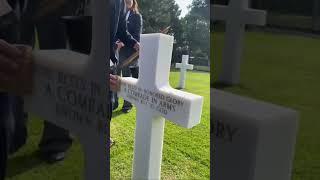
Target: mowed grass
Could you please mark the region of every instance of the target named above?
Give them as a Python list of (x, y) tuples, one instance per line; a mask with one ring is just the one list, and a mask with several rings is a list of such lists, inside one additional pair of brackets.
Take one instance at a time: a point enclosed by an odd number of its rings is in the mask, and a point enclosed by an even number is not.
[[(186, 91), (200, 95), (205, 97), (201, 124), (191, 129), (184, 129), (166, 120), (163, 154), (162, 173), (162, 179), (209, 179), (210, 157), (210, 146), (209, 142), (210, 122), (210, 113), (209, 109), (210, 103), (210, 76), (208, 73), (194, 72), (188, 72), (185, 92)], [(10, 157), (7, 178), (9, 180), (74, 180), (83, 179), (84, 160), (82, 147), (76, 139), (73, 144), (64, 161), (51, 165), (42, 162), (37, 156), (38, 144), (42, 135), (43, 121), (38, 118), (32, 117), (28, 124), (29, 136), (27, 143), (19, 152)], [(132, 169), (135, 122), (135, 109), (131, 112), (127, 114), (120, 113), (122, 103), (114, 114), (111, 126), (111, 134), (116, 143), (111, 150), (111, 179), (131, 179)], [(179, 72), (172, 72), (170, 78), (170, 84), (174, 87), (178, 86), (179, 76)]]
[[(293, 174), (293, 180), (316, 180), (320, 179), (320, 123), (319, 119), (320, 97), (320, 68), (320, 39), (315, 39), (259, 32), (246, 32), (245, 45), (241, 70), (241, 84), (237, 86), (225, 88), (226, 91), (281, 105), (295, 109), (300, 112), (300, 125), (297, 140)], [(220, 71), (224, 36), (224, 33), (214, 33), (211, 38), (212, 54), (212, 64), (211, 77), (216, 78)], [(216, 82), (215, 78), (212, 82)]]

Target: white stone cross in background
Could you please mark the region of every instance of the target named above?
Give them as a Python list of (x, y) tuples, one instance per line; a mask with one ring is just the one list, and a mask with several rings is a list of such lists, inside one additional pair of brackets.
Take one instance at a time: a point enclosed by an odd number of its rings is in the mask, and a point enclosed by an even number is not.
[(185, 128), (191, 128), (200, 123), (203, 101), (203, 97), (186, 92), (180, 91), (170, 87), (169, 82), (170, 67), (173, 44), (173, 37), (162, 34), (147, 34), (141, 36), (141, 47), (139, 63), (140, 70), (139, 79), (135, 79), (130, 77), (121, 79), (121, 90), (119, 94), (126, 100), (136, 105), (137, 109), (134, 156), (133, 169), (133, 179), (139, 180), (144, 179), (160, 179), (161, 169), (162, 153), (165, 119), (167, 119)]
[(222, 70), (221, 74), (219, 76), (219, 81), (223, 83), (231, 85), (238, 84), (240, 81), (240, 71), (241, 61), (244, 43), (243, 41), (245, 36), (245, 25), (247, 24), (264, 26), (266, 23), (266, 11), (250, 9), (248, 7), (248, 0), (230, 0), (229, 4), (228, 6), (220, 5), (211, 5), (211, 20), (222, 20), (226, 21), (225, 46), (223, 51)]
[(184, 89), (185, 88), (186, 74), (187, 70), (193, 70), (193, 65), (188, 63), (189, 59), (189, 55), (183, 55), (182, 58), (182, 62), (180, 63), (176, 63), (176, 68), (179, 68), (180, 70), (180, 77), (179, 84), (178, 88), (180, 89)]

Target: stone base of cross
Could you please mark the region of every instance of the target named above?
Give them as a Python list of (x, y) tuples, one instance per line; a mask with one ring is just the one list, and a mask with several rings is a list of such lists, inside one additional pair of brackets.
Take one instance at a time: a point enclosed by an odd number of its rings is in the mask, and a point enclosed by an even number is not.
[(141, 47), (139, 63), (140, 71), (139, 79), (129, 78), (121, 78), (121, 89), (119, 95), (137, 106), (137, 118), (135, 134), (135, 143), (133, 169), (133, 179), (139, 180), (146, 179), (160, 179), (164, 130), (165, 118), (185, 128), (192, 128), (200, 122), (203, 102), (203, 97), (186, 92), (180, 91), (169, 86), (169, 78), (173, 41), (173, 37), (162, 34), (147, 34), (141, 36)]
[(220, 5), (215, 4), (211, 5), (211, 20), (221, 20), (226, 21), (225, 46), (223, 51), (222, 70), (221, 74), (219, 76), (219, 81), (225, 84), (232, 85), (239, 84), (240, 80), (240, 68), (243, 48), (244, 44), (243, 44), (245, 32), (245, 25), (248, 24), (254, 25), (258, 25), (262, 26), (266, 24), (266, 11), (250, 9), (248, 7), (248, 0), (230, 0), (228, 6)]
[(214, 179), (232, 180), (236, 179), (243, 180), (292, 180), (292, 173), (297, 133), (298, 133), (299, 113), (291, 109), (268, 103), (259, 101), (214, 89), (211, 89), (211, 120), (211, 138), (214, 139), (214, 145), (215, 153), (211, 158), (213, 166), (212, 171), (214, 174)]
[(187, 70), (193, 70), (193, 65), (188, 63), (189, 61), (189, 55), (183, 55), (182, 58), (182, 62), (180, 63), (176, 63), (176, 68), (180, 69), (180, 77), (178, 89), (183, 89), (185, 88), (186, 74)]

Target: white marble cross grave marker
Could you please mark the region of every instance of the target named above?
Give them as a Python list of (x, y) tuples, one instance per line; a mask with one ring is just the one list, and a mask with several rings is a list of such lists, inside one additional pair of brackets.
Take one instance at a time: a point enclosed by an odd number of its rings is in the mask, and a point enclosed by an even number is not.
[(108, 5), (108, 1), (95, 0), (91, 2), (95, 10), (93, 13), (93, 29), (92, 50), (90, 56), (66, 50), (42, 50), (33, 52), (35, 66), (34, 73), (34, 83), (33, 94), (25, 98), (25, 107), (27, 111), (32, 113), (71, 132), (78, 137), (84, 149), (85, 161), (85, 179), (90, 180), (104, 180), (109, 178), (108, 167), (107, 129), (108, 121), (108, 105), (107, 98), (109, 92), (107, 88), (108, 79), (107, 81), (108, 67), (106, 61), (110, 55), (108, 53), (110, 37), (108, 29), (109, 16)]
[(230, 0), (229, 4), (228, 6), (220, 5), (211, 5), (212, 12), (211, 17), (212, 20), (222, 20), (226, 21), (225, 46), (223, 52), (222, 71), (219, 77), (219, 81), (231, 85), (238, 84), (240, 81), (240, 70), (241, 60), (243, 48), (243, 43), (245, 31), (245, 25), (247, 24), (264, 26), (266, 23), (266, 11), (250, 9), (248, 7), (248, 0)]
[(179, 68), (180, 70), (180, 77), (179, 84), (178, 88), (180, 89), (184, 89), (185, 88), (186, 74), (187, 70), (193, 70), (193, 65), (188, 63), (189, 59), (189, 55), (183, 55), (182, 58), (182, 62), (180, 63), (176, 63), (176, 68)]
[(139, 180), (146, 179), (160, 179), (164, 130), (165, 118), (185, 128), (192, 128), (200, 122), (203, 102), (203, 97), (186, 92), (180, 91), (169, 86), (169, 78), (173, 41), (173, 37), (162, 34), (147, 34), (141, 36), (141, 47), (139, 63), (140, 71), (139, 79), (129, 77), (121, 79), (121, 89), (119, 95), (136, 105), (137, 109), (137, 118), (135, 134), (135, 144), (133, 168), (133, 179)]

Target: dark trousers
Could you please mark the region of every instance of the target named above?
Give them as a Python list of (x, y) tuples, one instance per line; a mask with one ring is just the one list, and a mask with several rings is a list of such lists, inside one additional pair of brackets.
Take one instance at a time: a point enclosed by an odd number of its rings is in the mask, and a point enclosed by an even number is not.
[[(1, 93), (1, 108), (6, 110), (6, 116), (0, 118), (7, 117), (3, 120), (2, 125), (6, 128), (2, 130), (6, 132), (5, 136), (7, 140), (6, 139), (7, 144), (6, 146), (10, 152), (8, 153), (13, 153), (17, 151), (21, 147), (25, 144), (27, 132), (25, 115), (23, 111), (23, 103), (22, 97), (11, 95), (7, 93)], [(0, 18), (0, 39), (3, 39), (10, 43), (18, 43), (19, 37), (19, 26), (18, 22), (15, 18), (15, 14), (11, 13)]]
[[(118, 69), (117, 75), (122, 75), (122, 77), (129, 77), (138, 78), (139, 74), (139, 69), (137, 61), (128, 66), (124, 67), (120, 69)], [(130, 48), (125, 47), (121, 49), (119, 55), (120, 65), (136, 51), (131, 48)], [(130, 107), (133, 105), (129, 102), (125, 100), (124, 101), (123, 108)], [(113, 98), (116, 99), (113, 101), (118, 102), (118, 97), (116, 93), (115, 93)]]
[[(9, 115), (15, 114), (10, 110), (14, 109), (15, 100), (19, 97), (11, 96), (8, 93), (0, 92), (0, 180), (2, 180), (5, 178), (7, 158), (8, 158), (9, 151), (14, 151), (18, 149), (18, 146), (22, 146), (22, 144), (18, 145), (17, 141), (21, 141), (21, 139), (15, 139), (12, 137), (17, 137), (22, 134), (22, 139), (25, 140), (25, 135), (23, 136), (20, 129), (14, 127), (15, 124), (21, 124), (13, 121), (13, 119), (9, 119)], [(18, 24), (13, 20), (15, 17), (13, 13), (0, 17), (0, 39), (3, 39), (10, 43), (16, 43), (18, 38), (17, 27), (18, 29)]]
[(7, 124), (6, 122), (8, 118), (8, 112), (9, 112), (8, 108), (9, 100), (7, 94), (3, 93), (0, 93), (0, 180), (2, 180), (5, 178), (6, 166), (8, 150), (7, 133), (8, 135)]
[[(57, 19), (58, 20), (52, 20), (35, 24), (28, 23), (22, 24), (21, 29), (22, 27), (21, 36), (21, 43), (26, 44), (30, 44), (28, 45), (34, 46), (36, 41), (35, 30), (36, 29), (40, 49), (66, 49), (66, 39), (65, 26), (61, 21)], [(44, 153), (51, 152), (57, 152), (66, 151), (71, 145), (73, 143), (68, 131), (53, 124), (48, 122), (44, 122), (44, 128), (43, 135), (41, 141), (39, 145), (40, 151)]]

